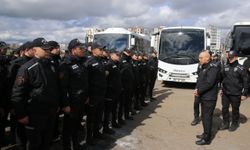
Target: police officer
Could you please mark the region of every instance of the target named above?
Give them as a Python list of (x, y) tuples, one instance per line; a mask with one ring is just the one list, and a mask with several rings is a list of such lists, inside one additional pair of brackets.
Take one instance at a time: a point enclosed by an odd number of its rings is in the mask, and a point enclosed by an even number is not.
[(92, 57), (89, 58), (86, 63), (88, 72), (89, 90), (89, 99), (87, 103), (87, 136), (86, 140), (87, 144), (93, 145), (94, 143), (94, 138), (103, 139), (103, 135), (99, 130), (102, 123), (102, 119), (104, 108), (104, 99), (106, 92), (107, 83), (106, 80), (106, 76), (105, 67), (102, 62), (102, 46), (96, 43), (95, 42), (92, 46)]
[(148, 75), (149, 73), (148, 78), (149, 76), (148, 85), (148, 94), (150, 101), (152, 101), (156, 99), (153, 96), (153, 91), (156, 79), (157, 78), (158, 64), (157, 54), (155, 50), (153, 49), (151, 52), (151, 54), (148, 61)]
[[(16, 78), (16, 76), (20, 67), (24, 64), (30, 60), (34, 57), (34, 51), (32, 47), (32, 42), (27, 42), (25, 43), (19, 47), (19, 51), (23, 51), (23, 55), (10, 62), (10, 65), (8, 69), (8, 76), (10, 83), (8, 89), (9, 87), (9, 97), (11, 97), (12, 91), (13, 86)], [(26, 135), (24, 126), (18, 122), (14, 111), (13, 113), (12, 109), (14, 109), (12, 105), (11, 108), (11, 115), (10, 119), (11, 123), (11, 129), (12, 135), (14, 140), (15, 138), (16, 140), (15, 135), (17, 135), (17, 140), (16, 142), (24, 149), (26, 149)]]
[(20, 47), (22, 46), (19, 47), (15, 49), (13, 49), (13, 56), (12, 60), (16, 59), (20, 57)]
[(59, 100), (58, 79), (55, 69), (48, 59), (50, 47), (47, 41), (43, 38), (38, 38), (32, 41), (34, 52), (34, 58), (26, 63), (19, 69), (15, 82), (12, 93), (12, 100), (14, 104), (15, 112), (17, 116), (19, 123), (25, 125), (27, 137), (27, 150), (45, 150), (49, 149), (49, 145), (51, 141), (53, 134), (54, 123), (59, 104)]
[(24, 64), (30, 60), (34, 57), (34, 51), (32, 46), (32, 42), (29, 41), (20, 46), (18, 51), (23, 51), (23, 55), (14, 60), (10, 62), (10, 66), (8, 68), (8, 77), (11, 78), (11, 85), (13, 85), (16, 78), (16, 74), (17, 74), (19, 68)]
[[(220, 129), (222, 130), (229, 129), (229, 131), (235, 131), (239, 126), (239, 119), (240, 115), (239, 113), (239, 109), (241, 102), (241, 100), (245, 100), (247, 98), (248, 86), (248, 75), (244, 67), (238, 63), (238, 57), (237, 51), (233, 50), (228, 53), (229, 63), (224, 67), (223, 72), (222, 79), (223, 77), (222, 84), (222, 107), (223, 123)], [(230, 103), (232, 106), (232, 122), (230, 126), (229, 119), (229, 109)]]
[(104, 125), (103, 132), (109, 134), (113, 134), (116, 132), (110, 127), (111, 113), (112, 115), (112, 127), (114, 127), (119, 128), (120, 126), (117, 121), (117, 108), (118, 102), (120, 98), (121, 88), (122, 88), (121, 81), (120, 69), (119, 62), (120, 58), (119, 51), (118, 51), (115, 49), (111, 49), (109, 52), (109, 60), (107, 63), (106, 68), (109, 73), (107, 77), (107, 90), (105, 98), (105, 102), (104, 121)]
[(127, 48), (123, 50), (120, 62), (121, 66), (121, 71), (120, 69), (121, 74), (122, 86), (121, 101), (118, 114), (118, 123), (122, 125), (126, 124), (125, 120), (123, 120), (123, 114), (126, 120), (133, 120), (133, 118), (134, 117), (130, 116), (130, 111), (132, 100), (132, 91), (134, 78), (133, 69), (132, 71), (131, 56), (132, 52), (128, 49)]
[(246, 70), (247, 70), (248, 74), (250, 73), (250, 57), (246, 57), (248, 58), (244, 61), (243, 65)]
[(148, 71), (147, 62), (147, 56), (146, 58), (145, 54), (141, 53), (139, 57), (138, 56), (139, 61), (139, 65), (140, 79), (139, 95), (139, 99), (142, 107), (143, 106), (144, 107), (148, 105), (145, 101), (146, 93), (148, 77), (147, 74), (148, 76), (147, 71)]
[(105, 67), (106, 67), (109, 60), (109, 53), (105, 45), (103, 48), (102, 46), (102, 58), (101, 56), (103, 64)]
[[(248, 74), (248, 78), (250, 74), (250, 57), (249, 55), (245, 61), (244, 61), (243, 65), (246, 70)], [(250, 85), (250, 81), (249, 83), (250, 80), (247, 81), (249, 82), (248, 85)], [(250, 92), (249, 90), (248, 92)]]
[(92, 55), (91, 48), (93, 43), (91, 42), (87, 44), (87, 50), (85, 56), (86, 54), (87, 59), (88, 59), (93, 56)]
[(217, 66), (211, 63), (211, 58), (210, 54), (206, 51), (204, 51), (200, 53), (199, 58), (200, 63), (202, 66), (202, 68), (198, 78), (196, 88), (194, 94), (195, 96), (199, 96), (202, 104), (202, 119), (203, 127), (204, 131), (202, 135), (199, 135), (196, 137), (201, 139), (197, 141), (196, 142), (197, 145), (203, 145), (210, 144), (211, 140), (212, 120), (214, 110), (216, 105), (217, 97), (217, 91), (219, 75), (219, 70)]
[(212, 63), (214, 63), (217, 67), (218, 65), (218, 67), (221, 71), (221, 64), (222, 66), (220, 59), (219, 60), (219, 55), (215, 53), (213, 53), (211, 59), (212, 59)]
[(49, 44), (51, 48), (50, 57), (52, 64), (54, 64), (54, 65), (57, 70), (61, 61), (60, 52), (60, 46), (58, 42), (54, 41), (49, 41), (48, 44)]
[(10, 103), (8, 97), (8, 89), (5, 88), (8, 87), (8, 77), (7, 79), (8, 67), (9, 63), (11, 60), (11, 58), (6, 55), (6, 52), (9, 47), (7, 46), (9, 45), (2, 41), (0, 41), (0, 96), (1, 94), (0, 103), (0, 141), (0, 147), (7, 144), (5, 140), (5, 128), (7, 124), (7, 119), (9, 111), (10, 105)]
[(132, 97), (133, 95), (134, 109), (137, 110), (141, 110), (142, 108), (140, 104), (139, 98), (140, 78), (140, 73), (139, 66), (138, 55), (139, 55), (138, 51), (134, 51), (132, 57), (132, 65), (134, 77), (133, 86), (133, 92)]
[[(193, 107), (194, 111), (194, 119), (191, 123), (192, 127), (193, 126), (197, 125), (200, 121), (199, 115), (200, 113), (199, 109), (200, 111), (200, 107), (201, 101), (199, 96), (194, 96), (194, 103)], [(199, 63), (197, 70), (197, 74), (199, 79), (199, 75), (202, 69), (202, 65), (200, 64)]]
[[(59, 66), (62, 60), (60, 56), (61, 51), (60, 50), (60, 46), (58, 42), (54, 41), (49, 41), (48, 43), (51, 48), (49, 59), (55, 68), (55, 69), (58, 74)], [(59, 117), (60, 119), (59, 115), (63, 113), (60, 111), (59, 111), (56, 117), (55, 126), (55, 128), (53, 138), (53, 142), (58, 142), (61, 138), (60, 132), (59, 129), (59, 120), (60, 122)]]
[[(82, 61), (83, 56), (84, 58), (84, 53), (87, 47), (77, 39), (74, 39), (69, 42), (68, 49), (70, 54), (66, 56), (59, 69), (59, 75), (61, 91), (62, 101), (62, 109), (64, 113), (63, 130), (63, 146), (64, 150), (69, 150), (73, 147), (74, 150), (79, 150), (80, 148), (79, 141), (79, 134), (81, 123), (85, 109), (85, 105), (87, 97), (88, 87), (88, 75), (87, 70)], [(71, 140), (73, 145), (71, 146)]]

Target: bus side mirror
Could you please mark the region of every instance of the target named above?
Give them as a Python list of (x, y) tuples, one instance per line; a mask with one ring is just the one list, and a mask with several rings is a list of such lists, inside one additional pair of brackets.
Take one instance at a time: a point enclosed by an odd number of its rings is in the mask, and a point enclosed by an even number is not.
[(155, 47), (155, 41), (156, 37), (155, 36), (151, 36), (151, 41), (150, 45), (151, 47)]
[(131, 46), (135, 46), (135, 38), (131, 38), (131, 42), (130, 40), (131, 43)]
[(211, 44), (211, 38), (209, 32), (207, 32), (206, 35), (206, 49), (209, 50), (210, 50)]
[(211, 39), (209, 38), (207, 38), (207, 42), (206, 49), (209, 50), (210, 50), (211, 44)]
[(228, 42), (228, 47), (231, 49), (233, 45), (233, 40), (230, 38)]

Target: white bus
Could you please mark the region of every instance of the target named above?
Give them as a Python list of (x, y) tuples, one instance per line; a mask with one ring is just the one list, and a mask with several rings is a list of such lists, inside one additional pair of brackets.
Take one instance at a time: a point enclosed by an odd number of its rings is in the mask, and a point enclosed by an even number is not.
[(240, 23), (235, 23), (232, 27), (226, 38), (225, 45), (225, 50), (237, 50), (239, 54), (239, 63), (242, 64), (245, 60), (247, 58), (245, 57), (250, 55), (250, 22), (238, 22)]
[(119, 51), (125, 50), (123, 49), (127, 48), (130, 49), (132, 48), (136, 50), (141, 51), (148, 52), (150, 49), (150, 37), (142, 34), (137, 34), (129, 31), (123, 28), (109, 28), (105, 30), (106, 31), (95, 33), (94, 36), (93, 43), (97, 43), (102, 46), (106, 46), (107, 50), (115, 48)]
[[(158, 36), (159, 38), (159, 43), (157, 47), (158, 51), (159, 60), (158, 67), (158, 80), (174, 82), (191, 83), (195, 83), (197, 79), (198, 57), (199, 53), (203, 50), (206, 49), (210, 42), (210, 40), (208, 40), (205, 28), (195, 27), (171, 27), (167, 28), (164, 28), (160, 31)], [(154, 45), (152, 42), (150, 46)]]

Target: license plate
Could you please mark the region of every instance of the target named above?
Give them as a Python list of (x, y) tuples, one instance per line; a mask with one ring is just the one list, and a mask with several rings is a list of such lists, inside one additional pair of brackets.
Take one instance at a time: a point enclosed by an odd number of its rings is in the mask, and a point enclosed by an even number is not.
[(185, 82), (185, 79), (173, 79), (174, 81), (179, 82)]

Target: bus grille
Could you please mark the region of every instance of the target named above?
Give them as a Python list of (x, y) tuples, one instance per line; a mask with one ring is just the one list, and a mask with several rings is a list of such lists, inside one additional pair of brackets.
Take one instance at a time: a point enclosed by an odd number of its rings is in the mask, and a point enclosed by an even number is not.
[(170, 77), (179, 78), (189, 78), (190, 77), (189, 74), (183, 73), (170, 73), (169, 75)]

